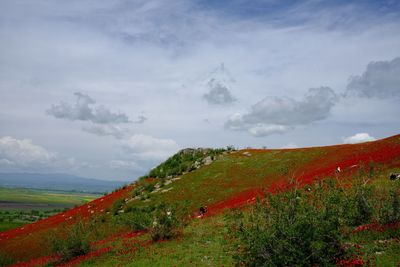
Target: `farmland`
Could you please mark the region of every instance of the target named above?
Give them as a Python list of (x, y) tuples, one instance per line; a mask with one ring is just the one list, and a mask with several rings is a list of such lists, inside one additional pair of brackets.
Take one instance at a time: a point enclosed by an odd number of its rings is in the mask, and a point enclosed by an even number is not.
[(100, 196), (96, 194), (73, 192), (53, 191), (16, 188), (0, 188), (0, 231), (4, 231), (10, 229), (40, 220), (56, 214), (62, 211), (85, 203), (86, 203)]

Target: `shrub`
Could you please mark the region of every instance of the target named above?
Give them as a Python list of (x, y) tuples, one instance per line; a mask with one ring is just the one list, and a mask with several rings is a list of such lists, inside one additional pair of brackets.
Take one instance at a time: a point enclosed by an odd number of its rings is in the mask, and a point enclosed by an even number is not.
[(120, 199), (114, 202), (112, 207), (111, 212), (114, 215), (118, 215), (119, 210), (120, 210), (124, 203), (124, 201)]
[(394, 223), (395, 222), (400, 221), (400, 198), (399, 193), (397, 189), (392, 189), (389, 193), (389, 197), (388, 199), (384, 201), (383, 206), (380, 210), (379, 217), (379, 222), (382, 224)]
[(115, 217), (114, 222), (118, 224), (122, 224), (130, 227), (132, 231), (135, 231), (144, 230), (149, 228), (151, 224), (152, 212), (154, 209), (154, 207), (147, 207), (141, 208), (129, 206), (124, 214), (122, 214), (119, 216)]
[(155, 211), (150, 231), (151, 236), (153, 241), (169, 239), (176, 237), (180, 232), (180, 228), (182, 224), (179, 220), (176, 211), (176, 209), (171, 206), (165, 204), (161, 204)]
[(355, 191), (344, 204), (345, 210), (343, 215), (348, 224), (352, 226), (357, 226), (363, 224), (369, 223), (372, 219), (374, 211), (373, 207), (370, 202), (373, 193), (371, 187), (363, 186), (356, 186)]
[(332, 204), (336, 198), (340, 197), (340, 191), (336, 191), (328, 198), (320, 192), (307, 193), (294, 189), (288, 192), (275, 195), (267, 195), (263, 202), (259, 201), (251, 211), (249, 216), (236, 213), (235, 223), (231, 224), (234, 234), (238, 241), (235, 259), (239, 265), (254, 266), (324, 266), (336, 263), (335, 259), (343, 254), (340, 237), (340, 226), (339, 219)]
[(55, 232), (51, 237), (52, 248), (55, 253), (61, 256), (61, 262), (67, 261), (75, 257), (86, 254), (90, 251), (90, 242), (89, 237), (90, 231), (85, 226), (83, 222), (79, 221), (74, 224), (68, 228), (63, 229), (62, 234), (66, 236), (60, 236), (60, 233), (56, 234)]

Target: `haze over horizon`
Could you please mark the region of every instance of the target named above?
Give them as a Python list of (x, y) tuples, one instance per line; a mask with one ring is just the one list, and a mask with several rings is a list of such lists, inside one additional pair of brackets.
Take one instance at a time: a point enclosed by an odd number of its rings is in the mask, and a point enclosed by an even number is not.
[(187, 147), (267, 147), (271, 148), (317, 146), (368, 141), (400, 133), (400, 12), (400, 1), (278, 1), (274, 0), (194, 1), (129, 0), (119, 1), (52, 1), (4, 0), (0, 5), (0, 172), (54, 172), (110, 180), (133, 180), (180, 149)]

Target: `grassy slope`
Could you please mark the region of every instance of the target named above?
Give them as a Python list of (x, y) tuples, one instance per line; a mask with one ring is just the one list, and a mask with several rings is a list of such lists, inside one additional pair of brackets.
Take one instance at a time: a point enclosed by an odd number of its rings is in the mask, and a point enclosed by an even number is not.
[[(292, 177), (299, 178), (303, 182), (308, 182), (317, 177), (333, 176), (336, 167), (341, 166), (345, 173), (350, 173), (371, 161), (384, 163), (381, 167), (383, 177), (392, 170), (399, 170), (400, 162), (400, 135), (379, 141), (362, 144), (287, 150), (255, 150), (239, 151), (223, 157), (208, 166), (204, 166), (198, 170), (185, 175), (162, 189), (171, 189), (167, 192), (150, 194), (150, 201), (132, 200), (129, 205), (141, 206), (162, 201), (177, 203), (187, 202), (192, 210), (197, 210), (200, 205), (209, 205), (211, 212), (214, 207), (216, 212), (225, 205), (216, 204), (234, 198), (243, 191), (250, 192), (242, 201), (255, 196), (252, 192), (264, 188), (276, 188), (284, 184)], [(223, 237), (214, 234), (223, 220), (221, 216), (201, 220), (205, 224), (193, 222), (184, 230), (188, 233), (179, 244), (174, 241), (157, 244), (148, 248), (157, 252), (149, 255), (171, 255), (167, 258), (172, 262), (177, 262), (177, 266), (186, 264), (179, 264), (179, 257), (188, 258), (191, 252), (197, 263), (199, 259), (196, 255), (204, 256), (204, 247), (200, 245), (202, 241), (211, 238), (211, 244), (216, 243), (218, 248), (223, 248)], [(50, 252), (41, 246), (33, 246), (32, 244), (46, 244), (44, 234), (48, 229), (58, 227), (63, 220), (50, 219), (36, 227), (32, 227), (30, 235), (23, 231), (0, 240), (0, 248), (8, 252), (16, 258), (25, 259), (46, 255)], [(131, 187), (112, 199), (114, 201), (119, 198), (131, 198)], [(73, 211), (76, 217), (87, 216), (86, 207)], [(31, 250), (29, 255), (20, 252), (16, 247), (27, 247)], [(190, 250), (189, 245), (198, 242), (197, 248), (200, 252)], [(226, 207), (234, 207), (239, 202), (227, 202)], [(224, 255), (220, 250), (214, 248), (210, 251), (219, 251), (213, 257)], [(128, 256), (127, 264), (133, 264), (128, 260), (137, 256)], [(124, 261), (124, 257), (120, 256), (116, 261)], [(106, 260), (100, 256), (98, 263)], [(247, 156), (243, 152), (249, 152), (252, 156)], [(191, 259), (182, 259), (186, 263)], [(173, 259), (174, 255), (178, 255), (176, 260)], [(107, 221), (103, 227), (107, 229)], [(146, 261), (147, 256), (140, 259)], [(99, 209), (95, 214), (102, 213)], [(194, 234), (204, 232), (204, 235)], [(169, 252), (172, 248), (174, 253)], [(47, 222), (53, 220), (52, 224)], [(101, 205), (97, 200), (96, 204)], [(108, 228), (112, 228), (111, 224)], [(21, 233), (25, 233), (22, 237)]]

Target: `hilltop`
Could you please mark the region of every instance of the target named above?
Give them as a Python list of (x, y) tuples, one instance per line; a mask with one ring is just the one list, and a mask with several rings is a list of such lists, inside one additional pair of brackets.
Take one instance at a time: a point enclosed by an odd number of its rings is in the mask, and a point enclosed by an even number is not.
[[(6, 253), (11, 263), (21, 262), (20, 266), (32, 266), (59, 261), (60, 254), (55, 253), (52, 239), (64, 240), (71, 230), (79, 233), (77, 239), (83, 238), (83, 233), (90, 242), (89, 246), (75, 257), (69, 257), (66, 261), (71, 267), (78, 264), (98, 266), (107, 266), (118, 264), (125, 266), (145, 266), (151, 263), (159, 266), (188, 265), (195, 263), (199, 265), (233, 265), (236, 252), (228, 241), (237, 242), (236, 238), (230, 236), (224, 217), (231, 214), (233, 208), (240, 208), (246, 213), (252, 205), (266, 194), (280, 194), (295, 188), (299, 190), (307, 186), (311, 189), (316, 182), (330, 178), (350, 192), (353, 184), (360, 179), (384, 192), (388, 192), (395, 184), (388, 178), (390, 174), (400, 172), (400, 134), (386, 139), (359, 144), (293, 149), (189, 149), (183, 150), (152, 170), (148, 175), (131, 184), (87, 204), (20, 228), (0, 233), (0, 250)], [(176, 223), (177, 227), (167, 235), (154, 225), (155, 220), (159, 225), (166, 226), (161, 222)], [(199, 217), (199, 207), (207, 207), (207, 213)], [(367, 225), (370, 221), (364, 221), (353, 227)], [(159, 242), (159, 238), (164, 240), (172, 238), (168, 241)], [(384, 242), (393, 239), (391, 235)], [(373, 227), (381, 229), (378, 224)]]

